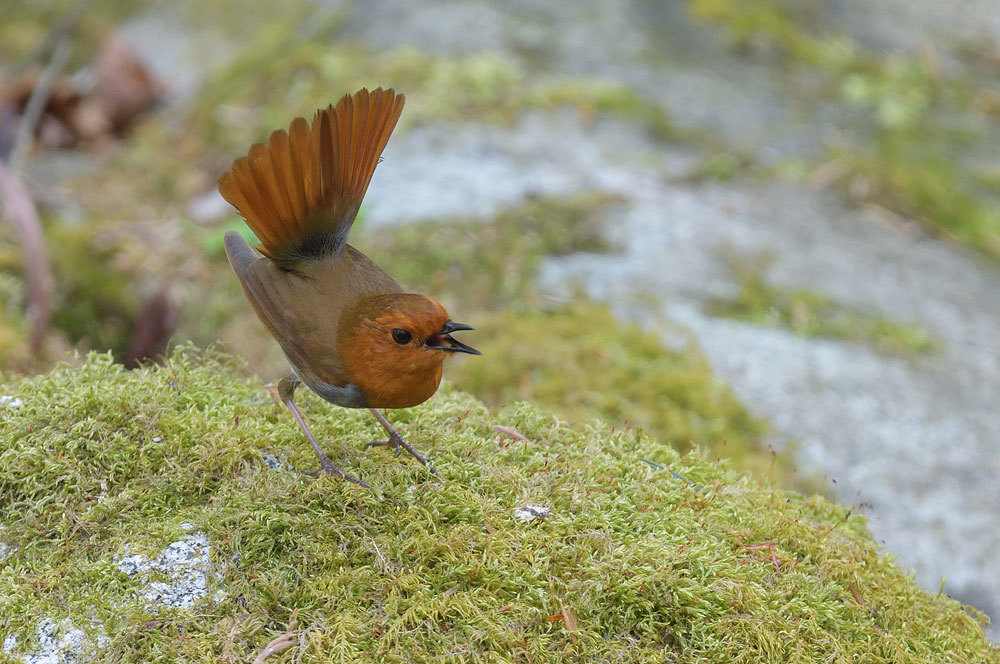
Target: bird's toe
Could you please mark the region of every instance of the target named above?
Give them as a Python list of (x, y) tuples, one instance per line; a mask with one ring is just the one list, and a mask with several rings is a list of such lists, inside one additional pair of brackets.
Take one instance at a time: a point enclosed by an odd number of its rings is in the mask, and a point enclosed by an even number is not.
[(325, 456), (320, 459), (321, 468), (313, 471), (304, 471), (304, 474), (313, 477), (317, 477), (321, 472), (325, 472), (329, 475), (333, 476), (337, 476), (359, 485), (365, 488), (371, 488), (368, 483), (350, 474), (345, 472), (335, 465)]

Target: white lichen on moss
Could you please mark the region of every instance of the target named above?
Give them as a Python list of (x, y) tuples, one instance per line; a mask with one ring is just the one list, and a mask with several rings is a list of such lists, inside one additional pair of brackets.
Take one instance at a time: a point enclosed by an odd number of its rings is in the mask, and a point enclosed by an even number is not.
[[(148, 607), (160, 605), (169, 607), (190, 609), (207, 594), (210, 565), (210, 545), (207, 536), (200, 531), (169, 544), (155, 560), (139, 553), (128, 555), (118, 561), (117, 566), (120, 571), (141, 581), (144, 585), (138, 592), (138, 596), (143, 598)], [(167, 580), (154, 580), (157, 575), (164, 575)], [(181, 524), (189, 530), (195, 527), (191, 524)]]
[(529, 504), (522, 507), (516, 508), (513, 512), (514, 518), (520, 521), (526, 522), (536, 520), (540, 521), (548, 517), (551, 511), (548, 507), (540, 505), (533, 505)]
[(9, 635), (4, 638), (1, 652), (23, 664), (75, 664), (86, 661), (86, 655), (92, 646), (99, 646), (108, 640), (102, 633), (91, 639), (84, 630), (77, 627), (67, 618), (58, 622), (49, 618), (44, 618), (39, 621), (36, 636), (37, 646), (33, 651), (23, 654), (18, 654), (18, 638), (14, 635)]
[(4, 541), (2, 538), (5, 534), (6, 528), (2, 525), (0, 525), (0, 563), (2, 563), (5, 558), (17, 551), (15, 546)]

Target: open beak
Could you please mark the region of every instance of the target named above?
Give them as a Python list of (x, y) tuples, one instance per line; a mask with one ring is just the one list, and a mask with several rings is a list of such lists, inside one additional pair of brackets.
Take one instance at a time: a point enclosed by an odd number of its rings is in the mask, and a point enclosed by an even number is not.
[(481, 352), (473, 348), (458, 341), (451, 336), (451, 333), (457, 331), (470, 331), (475, 329), (468, 325), (449, 321), (444, 326), (441, 331), (428, 338), (425, 344), (426, 348), (451, 352), (458, 352), (476, 355), (482, 355)]

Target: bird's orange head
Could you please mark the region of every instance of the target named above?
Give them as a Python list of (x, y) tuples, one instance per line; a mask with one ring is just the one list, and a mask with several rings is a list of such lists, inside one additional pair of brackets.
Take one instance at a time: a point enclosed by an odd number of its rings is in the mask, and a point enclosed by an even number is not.
[(416, 294), (389, 293), (362, 297), (345, 311), (339, 325), (337, 343), (343, 363), (351, 381), (361, 389), (366, 399), (366, 405), (378, 408), (407, 408), (421, 403), (434, 394), (440, 383), (444, 358), (454, 353), (482, 354), (451, 337), (451, 332), (474, 329), (467, 325), (452, 322), (444, 308), (432, 299)]

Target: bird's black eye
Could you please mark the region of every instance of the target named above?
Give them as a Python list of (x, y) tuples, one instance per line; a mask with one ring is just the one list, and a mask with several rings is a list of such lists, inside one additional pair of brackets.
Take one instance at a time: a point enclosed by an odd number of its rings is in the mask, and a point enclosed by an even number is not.
[(392, 331), (392, 337), (395, 342), (399, 344), (404, 345), (410, 343), (412, 339), (412, 336), (410, 332), (403, 329), (397, 328)]

